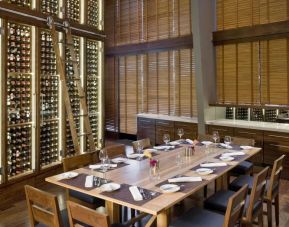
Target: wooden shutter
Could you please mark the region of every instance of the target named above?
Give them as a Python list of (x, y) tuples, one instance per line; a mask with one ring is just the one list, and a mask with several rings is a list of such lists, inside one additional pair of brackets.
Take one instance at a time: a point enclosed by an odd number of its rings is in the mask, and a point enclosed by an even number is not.
[(157, 54), (155, 53), (149, 53), (148, 56), (148, 113), (150, 113), (157, 114), (158, 112), (157, 97), (158, 99), (158, 86), (157, 67)]
[(169, 72), (170, 68), (168, 64), (169, 60), (168, 52), (166, 51), (158, 53), (158, 113), (161, 114), (168, 115), (169, 113), (170, 102), (169, 95), (170, 86), (169, 81)]
[(126, 100), (127, 102), (126, 95), (126, 89), (127, 91), (126, 84), (126, 57), (120, 57), (119, 60), (119, 118), (120, 124), (119, 122), (120, 131), (125, 133), (127, 130), (126, 123), (127, 125), (127, 115)]

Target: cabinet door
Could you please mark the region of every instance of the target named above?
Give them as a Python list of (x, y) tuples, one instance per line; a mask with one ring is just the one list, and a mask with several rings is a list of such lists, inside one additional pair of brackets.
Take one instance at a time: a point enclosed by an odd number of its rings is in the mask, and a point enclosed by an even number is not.
[[(235, 128), (234, 131), (234, 136), (237, 137), (252, 139), (256, 140), (255, 141), (255, 146), (258, 147), (263, 148), (263, 131), (254, 130), (248, 129), (239, 128)], [(250, 160), (254, 162), (255, 163), (263, 163), (263, 150), (261, 150), (258, 154), (254, 155)]]
[(174, 125), (174, 139), (177, 140), (179, 139), (179, 137), (177, 133), (177, 129), (182, 128), (184, 131), (184, 136), (183, 134), (182, 138), (187, 139), (191, 139), (193, 140), (197, 138), (197, 133), (198, 127), (197, 129), (197, 124), (193, 123), (179, 122), (175, 122)]
[(225, 136), (234, 136), (234, 128), (222, 126), (210, 125), (208, 127), (208, 133), (211, 134), (214, 132), (212, 131), (218, 131), (219, 133), (219, 134), (221, 141), (224, 137)]
[(163, 135), (165, 134), (169, 134), (170, 136), (171, 142), (174, 138), (174, 122), (172, 121), (160, 120), (156, 120), (156, 144), (163, 144)]
[(155, 145), (156, 141), (156, 137), (155, 120), (153, 119), (148, 118), (144, 118), (138, 117), (137, 122), (137, 138), (139, 139), (150, 138), (151, 144), (154, 145)]
[(264, 132), (264, 163), (266, 164), (273, 165), (274, 161), (282, 155), (284, 154), (286, 155), (285, 159), (283, 163), (284, 169), (282, 173), (282, 177), (288, 179), (289, 179), (289, 172), (288, 174), (289, 166), (289, 134), (285, 133), (269, 132)]

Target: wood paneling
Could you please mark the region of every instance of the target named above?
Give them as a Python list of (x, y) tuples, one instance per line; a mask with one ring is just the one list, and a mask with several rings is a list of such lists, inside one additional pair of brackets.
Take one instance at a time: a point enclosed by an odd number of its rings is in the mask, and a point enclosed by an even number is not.
[(137, 127), (137, 138), (138, 140), (146, 138), (149, 138), (151, 143), (151, 145), (155, 145), (156, 141), (156, 132), (155, 119), (145, 118), (138, 117), (137, 122), (138, 120)]

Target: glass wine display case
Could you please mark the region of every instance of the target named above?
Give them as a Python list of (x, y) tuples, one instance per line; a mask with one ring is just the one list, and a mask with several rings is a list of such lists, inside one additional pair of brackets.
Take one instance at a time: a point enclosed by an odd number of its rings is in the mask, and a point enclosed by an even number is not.
[[(0, 58), (1, 96), (1, 122), (0, 129), (1, 133), (0, 178), (0, 184), (18, 180), (27, 175), (44, 171), (49, 168), (60, 164), (63, 157), (75, 155), (70, 129), (65, 111), (62, 93), (63, 86), (60, 81), (56, 62), (57, 58), (54, 52), (50, 28), (39, 27), (10, 19), (4, 18), (0, 16), (0, 28), (2, 32), (0, 36), (0, 44), (1, 54)], [(82, 80), (86, 93), (89, 116), (96, 147), (103, 146), (99, 143), (103, 135), (102, 128), (103, 121), (99, 113), (102, 108), (100, 89), (103, 69), (103, 61), (101, 57), (103, 53), (103, 48), (99, 48), (101, 41), (83, 36), (73, 36), (73, 43), (80, 71), (85, 73)], [(85, 1), (71, 0), (8, 0), (6, 2), (17, 6), (24, 7), (30, 12), (37, 11), (45, 15), (67, 19), (72, 22), (92, 26), (99, 30), (103, 30), (103, 0), (91, 0)], [(67, 45), (59, 42), (61, 56), (65, 61), (66, 80), (72, 109), (78, 133), (83, 126), (81, 119), (81, 109), (73, 75), (73, 67)], [(80, 152), (82, 153), (88, 150), (88, 143), (85, 142)], [(64, 37), (65, 32), (58, 32), (59, 37)], [(85, 59), (86, 64), (80, 64), (81, 59)]]

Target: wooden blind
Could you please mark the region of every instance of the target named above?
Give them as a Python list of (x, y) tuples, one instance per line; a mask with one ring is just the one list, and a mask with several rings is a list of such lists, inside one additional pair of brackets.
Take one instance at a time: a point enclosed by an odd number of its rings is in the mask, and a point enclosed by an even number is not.
[(107, 46), (115, 46), (136, 43), (152, 41), (187, 35), (192, 33), (191, 32), (190, 0), (173, 0), (169, 1), (165, 0), (105, 0), (106, 8), (106, 28), (110, 28), (106, 31), (109, 41)]
[(137, 125), (136, 118), (137, 113), (148, 113), (191, 117), (196, 116), (197, 112), (196, 107), (195, 82), (195, 72), (193, 49), (181, 49), (183, 50), (165, 51), (134, 56), (125, 56), (119, 57), (120, 110), (120, 133), (136, 134)]
[(289, 4), (287, 0), (217, 0), (217, 30), (223, 30), (241, 27), (248, 26), (253, 26), (253, 25), (270, 23), (288, 20), (288, 14)]
[[(217, 95), (218, 102), (224, 104), (263, 104), (288, 105), (289, 101), (288, 54), (288, 39), (273, 39), (275, 40), (260, 41), (244, 43), (240, 43), (218, 46), (216, 48)], [(217, 30), (223, 30), (247, 26), (251, 26), (288, 20), (289, 1), (285, 0), (217, 0)]]

